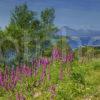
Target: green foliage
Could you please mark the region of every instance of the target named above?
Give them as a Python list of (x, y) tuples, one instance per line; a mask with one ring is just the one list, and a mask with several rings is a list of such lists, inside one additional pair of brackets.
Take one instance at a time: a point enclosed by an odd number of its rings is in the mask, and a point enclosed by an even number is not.
[[(88, 60), (84, 63), (78, 63), (77, 50), (75, 52), (75, 59), (72, 63), (68, 63), (62, 64), (62, 62), (58, 61), (51, 62), (46, 71), (46, 75), (44, 81), (39, 80), (42, 73), (42, 67), (39, 68), (38, 72), (36, 77), (32, 76), (33, 77), (23, 77), (23, 79), (19, 81), (15, 89), (10, 91), (6, 91), (0, 87), (0, 100), (7, 100), (9, 96), (11, 100), (15, 100), (15, 96), (17, 92), (20, 93), (21, 91), (27, 100), (46, 100), (51, 98), (53, 94), (50, 91), (50, 87), (54, 85), (55, 87), (55, 93), (54, 100), (79, 100), (83, 99), (88, 96), (93, 96), (95, 100), (95, 96), (96, 94), (99, 99), (100, 87), (100, 71), (99, 73), (100, 65), (100, 60), (94, 60), (93, 58), (93, 62)], [(13, 64), (17, 65), (22, 61), (26, 63), (34, 56), (32, 55), (34, 52), (35, 57), (38, 56), (36, 55), (41, 56), (41, 55), (50, 57), (52, 49), (52, 44), (50, 40), (53, 38), (53, 34), (50, 34), (54, 32), (55, 32), (56, 28), (54, 24), (55, 12), (56, 11), (52, 8), (47, 8), (42, 11), (40, 17), (40, 19), (36, 19), (36, 13), (33, 11), (29, 10), (26, 4), (21, 4), (23, 5), (16, 6), (11, 15), (11, 20), (9, 25), (3, 30), (0, 29), (0, 39), (5, 41), (1, 42), (0, 43), (0, 63), (1, 61), (5, 62), (5, 59), (2, 59), (2, 54), (4, 54), (8, 51), (11, 50), (15, 50), (17, 54), (17, 56)], [(61, 48), (63, 53), (69, 52), (70, 48), (68, 44), (66, 46), (66, 37), (60, 37), (62, 38), (57, 38), (58, 41), (57, 46)], [(91, 54), (93, 54), (93, 48), (89, 47), (84, 47), (86, 48), (82, 48), (83, 55), (81, 56), (86, 56), (91, 59)], [(63, 70), (63, 79), (59, 81), (59, 76), (60, 70), (61, 66)], [(0, 66), (1, 70), (4, 70), (4, 66), (2, 63)], [(26, 52), (24, 52), (26, 46), (28, 49), (29, 54)], [(70, 74), (69, 76), (67, 70), (70, 69)], [(50, 75), (50, 79), (48, 79), (48, 72)], [(38, 96), (35, 98), (36, 94)], [(28, 60), (26, 59), (29, 58)]]
[[(47, 56), (49, 56), (51, 52), (51, 49), (49, 49), (52, 45), (50, 41), (53, 34), (52, 34), (56, 29), (55, 25), (53, 24), (54, 22), (55, 12), (53, 8), (48, 8), (43, 10), (40, 14), (40, 19), (36, 16), (36, 12), (28, 9), (28, 8), (27, 4), (23, 4), (15, 7), (15, 8), (12, 12), (10, 18), (10, 22), (7, 26), (3, 32), (0, 28), (0, 39), (7, 40), (2, 43), (0, 42), (1, 47), (2, 51), (0, 51), (0, 56), (3, 50), (4, 54), (7, 51), (11, 49), (12, 49), (16, 52), (16, 56), (17, 55), (15, 60), (13, 60), (13, 63), (27, 62), (27, 64), (29, 60), (37, 56), (40, 56), (41, 54)], [(46, 41), (49, 41), (49, 45), (44, 46)], [(10, 41), (11, 42), (6, 42), (6, 41)], [(27, 48), (28, 50), (25, 49)], [(10, 45), (11, 44), (13, 45)]]
[(84, 67), (82, 66), (74, 66), (72, 69), (72, 79), (73, 79), (78, 82), (82, 84), (85, 84), (85, 79), (86, 71)]
[(65, 99), (69, 100), (73, 100), (74, 97), (80, 94), (78, 94), (78, 90), (77, 86), (74, 85), (76, 84), (68, 80), (65, 82), (60, 82), (57, 89), (57, 100), (67, 100)]
[(95, 70), (100, 70), (100, 62), (99, 61), (95, 61), (93, 64)]
[[(68, 66), (64, 66), (63, 64), (64, 69), (63, 67), (64, 72), (64, 76), (63, 80), (59, 80), (59, 70), (61, 62), (57, 61), (54, 62), (50, 64), (47, 69), (46, 74), (50, 71), (50, 80), (47, 79), (47, 76), (46, 76), (44, 81), (39, 82), (42, 70), (40, 66), (38, 73), (38, 74), (36, 78), (33, 77), (35, 76), (29, 77), (23, 77), (22, 81), (19, 81), (16, 87), (13, 91), (9, 91), (9, 92), (6, 91), (1, 88), (0, 89), (0, 97), (9, 98), (13, 98), (13, 100), (15, 100), (15, 98), (16, 92), (20, 93), (21, 92), (27, 100), (34, 100), (32, 99), (39, 100), (46, 100), (51, 98), (53, 94), (49, 91), (51, 91), (50, 87), (53, 86), (55, 86), (55, 93), (54, 100), (79, 100), (91, 98), (99, 100), (99, 90), (100, 78), (99, 80), (100, 74), (98, 69), (95, 70), (94, 67), (97, 63), (97, 61), (99, 65), (99, 60), (95, 61), (94, 59), (94, 61), (88, 64), (88, 63), (81, 65), (78, 64), (77, 61), (74, 61), (71, 66), (72, 68), (71, 77), (66, 74), (65, 73)], [(93, 67), (90, 66), (92, 65)], [(50, 70), (49, 68), (50, 66)]]
[(59, 82), (59, 72), (61, 71), (59, 71), (61, 64), (60, 66), (60, 62), (56, 61), (58, 62), (53, 62), (53, 65), (51, 65), (52, 67), (50, 69), (50, 73), (51, 81), (50, 79), (51, 83), (56, 84)]
[(44, 25), (54, 24), (53, 23), (55, 17), (54, 12), (55, 14), (55, 10), (52, 8), (48, 9), (50, 8), (46, 8), (45, 10), (41, 12), (41, 18)]
[(20, 28), (25, 29), (25, 30), (30, 28), (32, 24), (34, 18), (35, 12), (28, 10), (28, 8), (26, 4), (22, 4), (24, 5), (16, 6), (14, 11), (12, 12), (11, 19), (11, 23), (19, 26)]

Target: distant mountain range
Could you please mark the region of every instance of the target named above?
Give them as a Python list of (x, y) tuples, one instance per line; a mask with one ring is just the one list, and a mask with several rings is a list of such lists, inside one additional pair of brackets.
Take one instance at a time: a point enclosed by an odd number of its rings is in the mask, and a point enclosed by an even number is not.
[(94, 30), (82, 30), (84, 29), (76, 30), (66, 26), (63, 27), (56, 32), (55, 35), (60, 36), (65, 36), (69, 37), (68, 42), (72, 48), (76, 48), (80, 46), (89, 46), (87, 45), (92, 46), (100, 46), (100, 31)]

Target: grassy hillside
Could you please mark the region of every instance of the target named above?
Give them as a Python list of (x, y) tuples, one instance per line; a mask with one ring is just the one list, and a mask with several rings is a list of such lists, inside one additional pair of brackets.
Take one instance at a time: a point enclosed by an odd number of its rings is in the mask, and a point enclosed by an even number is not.
[(18, 82), (15, 88), (13, 89), (5, 89), (4, 87), (0, 87), (0, 100), (20, 100), (17, 98), (20, 98), (22, 100), (59, 100), (99, 100), (100, 98), (100, 59), (93, 59), (92, 61), (84, 63), (80, 63), (80, 62), (76, 60), (71, 63), (67, 63), (63, 64), (62, 65), (60, 61), (55, 61), (49, 64), (48, 68), (46, 70), (46, 74), (43, 80), (41, 82), (40, 79), (42, 71), (42, 70), (41, 66), (38, 71), (38, 73), (35, 78), (34, 75), (30, 76), (26, 76), (24, 75), (20, 76), (22, 77)]

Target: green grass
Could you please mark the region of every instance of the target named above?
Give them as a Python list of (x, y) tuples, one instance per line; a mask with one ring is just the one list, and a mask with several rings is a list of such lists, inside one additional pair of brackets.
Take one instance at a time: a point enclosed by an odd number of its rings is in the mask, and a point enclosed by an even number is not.
[[(53, 98), (53, 100), (88, 100), (99, 100), (100, 98), (100, 63), (100, 59), (93, 59), (95, 60), (81, 64), (76, 61), (69, 65), (69, 64), (62, 65), (63, 69), (63, 79), (61, 80), (59, 80), (59, 74), (60, 62), (54, 62), (54, 63), (50, 65), (50, 74), (51, 78), (49, 81), (46, 76), (45, 79), (45, 80), (38, 85), (38, 82), (34, 84), (37, 84), (36, 86), (33, 85), (35, 80), (32, 76), (32, 78), (24, 78), (22, 82), (23, 83), (18, 83), (14, 91), (6, 91), (1, 88), (0, 89), (0, 100), (13, 100), (17, 99), (15, 97), (16, 92), (22, 92), (23, 96), (27, 99), (25, 100), (50, 100), (50, 98)], [(52, 92), (50, 92), (50, 87), (53, 86), (55, 87), (55, 94), (54, 96)], [(37, 77), (37, 81), (38, 80), (41, 72), (41, 68)], [(47, 68), (47, 74), (49, 70)], [(69, 70), (70, 68), (70, 72), (69, 74)]]

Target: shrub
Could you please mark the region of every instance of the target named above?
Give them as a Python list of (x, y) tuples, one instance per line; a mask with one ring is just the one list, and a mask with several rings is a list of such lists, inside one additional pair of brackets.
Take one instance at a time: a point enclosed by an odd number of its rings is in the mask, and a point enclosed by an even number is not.
[(71, 78), (75, 81), (82, 84), (85, 84), (85, 79), (86, 71), (84, 67), (85, 66), (77, 66), (75, 67), (76, 66), (72, 67), (72, 74)]

